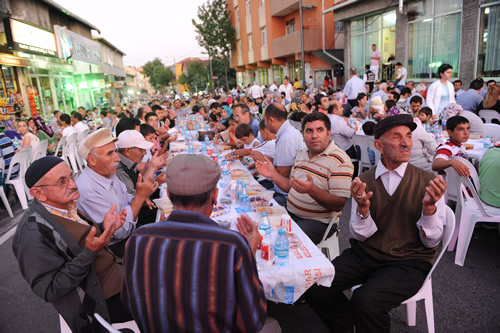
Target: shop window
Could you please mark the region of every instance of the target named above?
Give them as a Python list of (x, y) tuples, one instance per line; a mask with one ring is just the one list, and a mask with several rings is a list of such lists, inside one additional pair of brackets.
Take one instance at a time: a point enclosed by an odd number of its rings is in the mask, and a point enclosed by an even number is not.
[(275, 81), (279, 84), (281, 84), (283, 81), (283, 66), (276, 65), (272, 65), (273, 77), (273, 81)]
[(500, 77), (500, 4), (498, 4), (481, 8), (480, 15), (479, 40), (477, 70), (477, 76), (484, 77)]
[(258, 72), (259, 78), (258, 76), (258, 81), (260, 85), (268, 85), (269, 81), (268, 80), (268, 72), (267, 68), (258, 68)]

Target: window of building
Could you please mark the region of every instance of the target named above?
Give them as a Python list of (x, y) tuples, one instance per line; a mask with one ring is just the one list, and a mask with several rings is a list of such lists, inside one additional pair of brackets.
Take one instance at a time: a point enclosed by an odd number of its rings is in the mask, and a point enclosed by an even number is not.
[(283, 66), (277, 65), (272, 65), (273, 79), (274, 82), (275, 80), (278, 84), (278, 85), (282, 83), (283, 81)]
[(395, 30), (396, 22), (396, 10), (387, 12), (383, 12), (373, 15), (361, 18), (351, 22), (350, 29), (351, 67), (357, 68), (359, 74), (364, 73), (364, 66), (371, 63), (372, 49), (372, 45), (375, 44), (380, 54), (379, 67), (379, 78), (389, 79), (384, 75), (383, 64), (387, 59), (395, 54), (396, 36)]
[(240, 23), (239, 22), (239, 8), (237, 7), (235, 7), (235, 16), (236, 24)]
[(477, 76), (484, 77), (500, 77), (500, 3), (497, 4), (493, 5), (482, 6), (480, 10), (479, 41), (477, 65)]
[(246, 0), (246, 5), (247, 15), (251, 15), (251, 11), (250, 0)]
[(288, 63), (289, 73), (289, 78), (291, 83), (293, 84), (295, 79), (296, 79), (299, 81), (303, 80), (302, 79), (301, 74), (301, 62), (299, 61), (294, 61), (296, 62), (292, 62)]
[(263, 46), (267, 44), (266, 27), (262, 27), (261, 30), (261, 36), (262, 44)]
[(260, 0), (260, 6), (263, 7), (265, 6), (265, 0)]
[(408, 12), (409, 20), (408, 57), (408, 78), (437, 78), (437, 68), (444, 63), (449, 63), (453, 68), (453, 77), (458, 77), (460, 46), (462, 0), (421, 0), (409, 3)]
[(268, 85), (268, 69), (266, 68), (258, 68), (258, 81), (260, 85)]
[(253, 51), (253, 38), (252, 33), (249, 33), (248, 35), (249, 51)]
[(295, 32), (295, 20), (294, 18), (286, 22), (286, 33), (287, 35), (292, 33)]

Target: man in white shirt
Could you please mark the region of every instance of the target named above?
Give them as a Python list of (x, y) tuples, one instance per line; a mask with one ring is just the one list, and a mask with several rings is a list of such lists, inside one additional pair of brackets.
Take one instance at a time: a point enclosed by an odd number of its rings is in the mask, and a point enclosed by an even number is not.
[(256, 80), (251, 88), (250, 87), (249, 93), (251, 97), (255, 100), (258, 98), (263, 98), (263, 91), (261, 87), (259, 86), (257, 81)]
[(344, 93), (348, 100), (348, 102), (352, 107), (357, 106), (357, 97), (359, 93), (365, 93), (366, 91), (365, 85), (364, 81), (357, 76), (357, 70), (354, 66), (350, 70), (350, 79), (346, 83), (344, 89)]
[(291, 101), (291, 97), (293, 93), (293, 87), (292, 85), (289, 81), (288, 77), (285, 77), (283, 82), (284, 82), (279, 88), (279, 92), (284, 92), (285, 94), (285, 99), (289, 101)]
[(277, 82), (275, 81), (273, 81), (273, 83), (269, 88), (269, 93), (270, 91), (273, 95), (275, 91), (276, 90), (278, 89)]
[(375, 81), (379, 80), (378, 79), (379, 64), (380, 58), (380, 53), (377, 49), (377, 48), (376, 44), (372, 44), (372, 54), (370, 58), (370, 69), (375, 75)]
[(403, 67), (401, 62), (397, 62), (396, 65), (397, 73), (399, 74), (396, 78), (397, 82), (396, 87), (401, 91), (406, 85), (407, 73), (407, 69)]
[[(331, 138), (339, 148), (340, 148), (352, 159), (358, 159), (357, 154), (353, 145), (352, 138), (356, 131), (349, 123), (348, 118), (344, 117), (343, 114), (344, 109), (339, 101), (335, 100), (331, 102), (332, 108), (332, 113), (328, 114), (331, 124)], [(353, 162), (354, 170), (354, 175), (358, 175), (358, 162)]]
[(313, 77), (311, 76), (310, 75), (306, 82), (306, 87), (308, 91), (312, 91), (313, 87), (314, 89), (313, 81)]
[(78, 134), (82, 133), (85, 130), (90, 130), (87, 124), (83, 123), (83, 119), (80, 113), (76, 112), (74, 112), (72, 116), (72, 124), (75, 130)]
[[(351, 188), (352, 202), (350, 228), (352, 234), (351, 247), (333, 260), (336, 272), (331, 287), (327, 288), (315, 285), (308, 290), (305, 297), (309, 305), (320, 317), (331, 331), (352, 331), (354, 324), (358, 332), (376, 332), (389, 331), (390, 327), (389, 311), (418, 292), (431, 268), (437, 253), (437, 246), (441, 240), (446, 211), (443, 195), (446, 189), (446, 184), (441, 176), (436, 177), (408, 163), (412, 146), (412, 131), (416, 126), (411, 115), (399, 114), (382, 119), (375, 127), (375, 147), (383, 154), (377, 166), (365, 172), (353, 181)], [(358, 284), (363, 285), (354, 291), (349, 301), (342, 291)], [(412, 198), (408, 200), (408, 192)]]
[(57, 133), (58, 139), (62, 137), (68, 137), (76, 132), (73, 126), (71, 126), (71, 119), (69, 115), (65, 113), (64, 113), (60, 115), (58, 124), (62, 131), (59, 133)]

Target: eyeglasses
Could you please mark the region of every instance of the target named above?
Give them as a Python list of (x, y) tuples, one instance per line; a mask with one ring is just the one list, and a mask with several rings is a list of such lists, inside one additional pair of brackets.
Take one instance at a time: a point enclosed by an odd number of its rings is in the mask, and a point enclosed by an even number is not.
[(36, 187), (44, 187), (51, 186), (66, 187), (69, 183), (70, 179), (74, 181), (74, 175), (73, 173), (69, 176), (71, 177), (63, 177), (58, 180), (56, 184), (50, 184), (36, 185)]

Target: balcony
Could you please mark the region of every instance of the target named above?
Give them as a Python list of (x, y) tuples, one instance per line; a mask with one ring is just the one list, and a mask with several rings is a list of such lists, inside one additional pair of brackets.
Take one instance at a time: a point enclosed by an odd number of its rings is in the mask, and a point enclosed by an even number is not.
[[(295, 11), (299, 10), (299, 0), (271, 0), (270, 5), (270, 12), (271, 16), (279, 17), (287, 15)], [(303, 7), (313, 5), (317, 6), (317, 0), (303, 0), (302, 3)]]
[[(287, 56), (301, 52), (300, 43), (300, 30), (292, 33), (272, 40), (273, 58)], [(317, 28), (313, 29), (304, 29), (304, 51), (313, 51), (318, 49), (322, 46), (320, 46), (319, 32)]]

